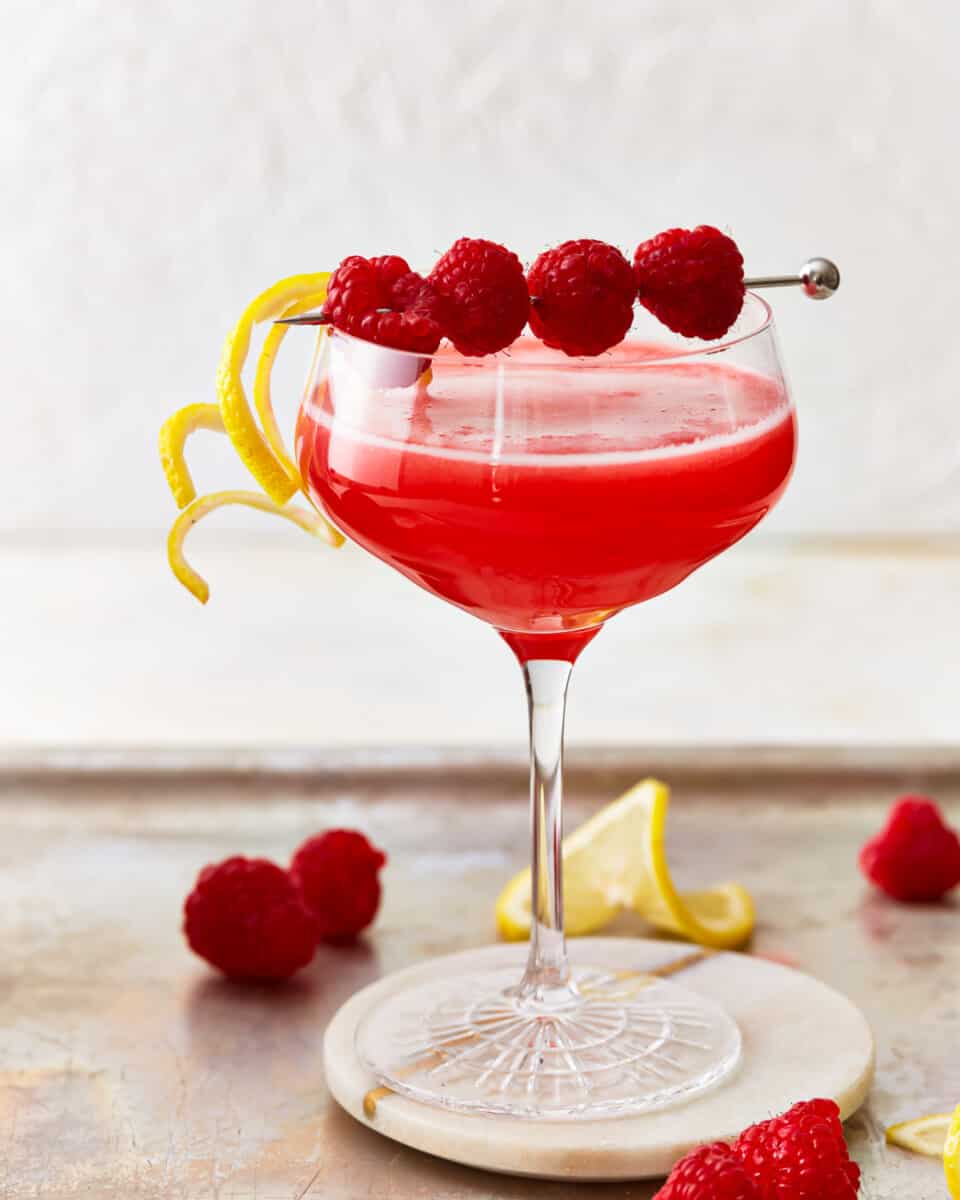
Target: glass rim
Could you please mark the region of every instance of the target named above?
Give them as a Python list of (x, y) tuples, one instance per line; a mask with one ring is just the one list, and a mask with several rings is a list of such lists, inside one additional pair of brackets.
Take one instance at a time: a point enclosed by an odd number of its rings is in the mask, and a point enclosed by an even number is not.
[[(649, 367), (720, 354), (737, 346), (751, 341), (769, 331), (773, 325), (773, 310), (767, 300), (756, 292), (747, 289), (741, 316), (746, 311), (748, 299), (759, 307), (756, 324), (732, 337), (724, 337), (715, 341), (702, 341), (695, 345), (679, 345), (668, 353), (635, 359), (610, 357), (610, 350), (591, 356), (570, 356), (543, 346), (549, 357), (524, 356), (517, 364), (523, 367), (568, 368), (574, 363), (586, 369)], [(437, 357), (448, 357), (460, 363), (488, 368), (495, 365), (509, 366), (512, 360), (510, 351), (515, 343), (493, 354), (482, 356), (461, 355), (448, 341), (432, 354), (387, 347), (338, 329), (331, 325), (325, 328), (328, 336), (373, 349), (398, 358), (428, 362)]]

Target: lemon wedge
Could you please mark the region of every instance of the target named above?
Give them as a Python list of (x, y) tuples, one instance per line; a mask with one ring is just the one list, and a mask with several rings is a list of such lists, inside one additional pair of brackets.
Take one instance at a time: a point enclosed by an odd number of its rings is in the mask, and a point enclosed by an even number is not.
[(960, 1105), (958, 1105), (952, 1116), (948, 1130), (943, 1151), (943, 1159), (945, 1176), (949, 1193), (953, 1200), (960, 1200)]
[(179, 514), (168, 534), (168, 560), (175, 577), (204, 605), (209, 597), (209, 587), (206, 581), (186, 560), (183, 548), (186, 536), (196, 523), (216, 509), (232, 505), (242, 505), (285, 518), (301, 528), (335, 547), (342, 545), (345, 538), (319, 513), (296, 507), (282, 507), (260, 493), (236, 490), (228, 490), (209, 494), (195, 499)]
[(169, 486), (178, 508), (185, 508), (196, 496), (196, 489), (185, 459), (184, 448), (188, 437), (198, 429), (203, 429), (226, 433), (218, 405), (210, 403), (195, 403), (181, 408), (165, 421), (160, 431), (159, 444), (162, 466)]
[[(729, 949), (745, 944), (755, 925), (754, 905), (747, 890), (731, 882), (681, 895), (674, 886), (666, 861), (664, 836), (670, 793), (666, 784), (647, 778), (591, 818), (563, 841), (565, 926), (568, 934), (575, 937), (600, 930), (621, 910), (634, 909), (657, 928), (712, 948)], [(528, 938), (531, 925), (530, 895), (531, 877), (529, 868), (513, 878), (502, 891), (495, 908), (499, 933), (509, 941)]]
[[(242, 377), (254, 326), (282, 315), (302, 302), (305, 308), (319, 305), (325, 299), (329, 272), (295, 275), (280, 281), (254, 299), (247, 307), (225, 342), (217, 375), (217, 393), (224, 426), (240, 458), (269, 498), (278, 505), (285, 504), (299, 488), (300, 480), (293, 463), (282, 449), (282, 440), (273, 420), (270, 441), (261, 430), (245, 393)], [(268, 390), (269, 371), (282, 337), (273, 340), (273, 352), (264, 368), (265, 375), (261, 382), (261, 391)], [(271, 443), (274, 439), (283, 456), (279, 457)]]
[(944, 1113), (925, 1116), (891, 1126), (886, 1130), (886, 1139), (888, 1143), (919, 1154), (931, 1157), (942, 1157), (947, 1187), (952, 1200), (960, 1200), (960, 1104), (953, 1113)]
[(951, 1122), (951, 1114), (933, 1114), (893, 1125), (886, 1130), (886, 1141), (890, 1144), (915, 1153), (931, 1157), (941, 1157), (944, 1153), (944, 1149)]

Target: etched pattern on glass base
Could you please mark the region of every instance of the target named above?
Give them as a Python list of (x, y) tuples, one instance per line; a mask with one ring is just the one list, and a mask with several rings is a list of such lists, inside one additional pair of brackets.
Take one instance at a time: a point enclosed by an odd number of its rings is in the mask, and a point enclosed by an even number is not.
[(515, 971), (508, 969), (475, 976), (448, 978), (414, 986), (378, 1005), (360, 1024), (356, 1041), (358, 1056), (384, 1086), (421, 1101), (460, 1110), (534, 1118), (588, 1118), (656, 1110), (686, 1099), (719, 1083), (735, 1068), (741, 1053), (741, 1036), (735, 1023), (716, 1003), (674, 983), (631, 972), (582, 968), (573, 972), (574, 1001), (553, 1010), (519, 997)]

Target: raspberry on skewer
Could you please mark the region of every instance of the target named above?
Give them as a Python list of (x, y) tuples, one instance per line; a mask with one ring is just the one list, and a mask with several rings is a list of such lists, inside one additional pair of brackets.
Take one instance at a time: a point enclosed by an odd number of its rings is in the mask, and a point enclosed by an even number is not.
[(442, 322), (442, 301), (431, 284), (409, 268), (405, 260), (397, 256), (380, 256), (368, 259), (354, 254), (343, 260), (330, 277), (326, 300), (318, 318), (294, 323), (330, 323), (344, 332), (387, 347), (429, 355), (435, 352), (444, 333)]
[(522, 265), (516, 255), (503, 246), (488, 240), (464, 237), (457, 240), (438, 261), (427, 279), (443, 299), (445, 332), (460, 353), (466, 356), (483, 356), (500, 350), (511, 344), (523, 330), (529, 316), (529, 299)]
[(591, 238), (565, 242), (541, 254), (532, 266), (526, 278), (531, 300), (530, 328), (546, 345), (574, 356), (599, 354), (622, 341), (632, 322), (636, 286), (630, 264), (615, 247)]
[(739, 316), (745, 294), (743, 260), (735, 241), (711, 226), (698, 226), (694, 230), (678, 229), (667, 230), (640, 244), (634, 254), (634, 274), (640, 303), (670, 329), (684, 336), (712, 340), (722, 337)]
[(808, 297), (825, 300), (839, 288), (840, 276), (835, 264), (824, 258), (809, 259), (798, 274), (744, 278), (742, 256), (734, 240), (710, 225), (689, 229), (673, 228), (643, 242), (635, 250), (632, 267), (616, 247), (594, 239), (570, 240), (538, 256), (525, 278), (518, 258), (504, 246), (483, 239), (461, 238), (440, 258), (426, 280), (398, 256), (347, 257), (331, 276), (326, 302), (321, 310), (279, 319), (282, 323), (311, 325), (329, 323), (349, 334), (385, 346), (431, 356), (446, 335), (461, 354), (472, 357), (494, 353), (512, 344), (527, 322), (544, 344), (573, 356), (596, 356), (623, 340), (633, 321), (633, 304), (636, 299), (669, 329), (686, 337), (715, 341), (724, 336), (738, 318), (748, 289), (800, 285)]

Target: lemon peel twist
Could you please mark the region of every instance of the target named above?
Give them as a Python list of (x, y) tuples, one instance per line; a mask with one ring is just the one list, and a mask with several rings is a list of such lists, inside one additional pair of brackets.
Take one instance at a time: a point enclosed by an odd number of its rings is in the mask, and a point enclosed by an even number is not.
[[(217, 393), (224, 426), (241, 460), (270, 499), (279, 505), (286, 503), (300, 487), (299, 476), (285, 451), (281, 460), (259, 426), (244, 389), (242, 377), (254, 326), (282, 315), (298, 302), (306, 301), (308, 307), (320, 303), (325, 297), (329, 272), (295, 275), (281, 280), (255, 298), (246, 308), (224, 344), (217, 375)], [(279, 447), (282, 443), (274, 420), (273, 428)]]
[(345, 538), (318, 512), (294, 506), (282, 507), (260, 493), (240, 490), (228, 490), (208, 494), (195, 499), (182, 510), (169, 531), (167, 544), (168, 562), (176, 578), (204, 605), (209, 598), (210, 590), (206, 581), (188, 562), (184, 553), (184, 542), (187, 535), (198, 522), (217, 509), (233, 505), (241, 505), (284, 518), (334, 547), (342, 545)]
[[(258, 360), (253, 387), (254, 406), (267, 443), (275, 456), (291, 478), (297, 481), (298, 487), (302, 486), (297, 466), (287, 452), (272, 404), (271, 389), (271, 379), (274, 362), (290, 327), (282, 324), (274, 324), (267, 333)], [(326, 289), (286, 307), (282, 313), (284, 317), (298, 315), (319, 305), (326, 296)]]
[[(169, 530), (167, 542), (168, 563), (177, 579), (204, 605), (211, 594), (208, 583), (191, 565), (184, 555), (184, 541), (191, 528), (210, 513), (225, 506), (240, 505), (282, 517), (336, 548), (345, 541), (304, 490), (297, 466), (286, 450), (271, 402), (270, 383), (273, 366), (287, 327), (274, 325), (267, 335), (259, 357), (254, 386), (254, 401), (260, 421), (259, 425), (243, 388), (242, 372), (248, 354), (253, 326), (278, 316), (298, 314), (323, 303), (330, 273), (323, 272), (287, 277), (260, 294), (246, 308), (224, 344), (217, 375), (218, 404), (200, 403), (184, 406), (165, 421), (159, 435), (160, 458), (167, 482), (180, 513)], [(188, 437), (201, 428), (228, 435), (242, 462), (267, 494), (237, 489), (215, 492), (199, 497), (184, 454)], [(297, 490), (304, 491), (312, 510), (286, 505)]]
[(211, 403), (195, 403), (181, 408), (164, 422), (159, 435), (159, 444), (161, 463), (170, 489), (178, 508), (185, 508), (196, 496), (196, 490), (184, 453), (186, 440), (198, 429), (226, 433), (219, 407)]

